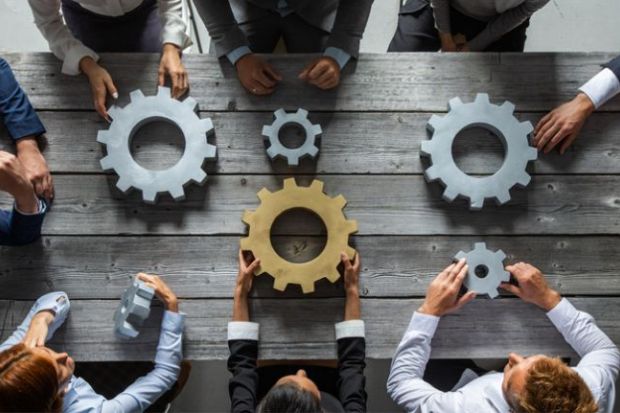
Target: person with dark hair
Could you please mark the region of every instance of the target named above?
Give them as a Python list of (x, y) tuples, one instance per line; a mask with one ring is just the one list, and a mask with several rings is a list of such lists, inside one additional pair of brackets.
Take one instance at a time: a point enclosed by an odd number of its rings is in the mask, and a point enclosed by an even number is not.
[(486, 51), (493, 52), (523, 52), (527, 35), (526, 34), (530, 18), (535, 12), (547, 4), (548, 0), (407, 0), (400, 10), (397, 28), (393, 38), (388, 48), (389, 52), (441, 51), (448, 52)]
[(572, 100), (557, 107), (543, 117), (536, 125), (533, 142), (537, 149), (547, 154), (560, 144), (559, 151), (562, 155), (575, 141), (589, 116), (596, 110), (600, 108), (609, 100), (620, 93), (620, 55), (603, 66), (600, 72), (579, 88), (579, 91)]
[(54, 196), (54, 190), (52, 177), (46, 162), (39, 148), (38, 138), (45, 133), (45, 129), (26, 95), (18, 83), (9, 65), (4, 59), (0, 58), (0, 117), (15, 145), (16, 155), (0, 150), (0, 190), (9, 193), (15, 200), (15, 205), (11, 211), (0, 210), (0, 245), (21, 245), (31, 243), (40, 237), (42, 223), (49, 204)]
[(489, 372), (479, 377), (472, 369), (464, 370), (453, 388), (442, 391), (424, 379), (424, 375), (431, 351), (431, 341), (442, 316), (457, 311), (475, 298), (475, 292), (470, 291), (463, 295), (459, 295), (468, 267), (463, 259), (446, 268), (430, 283), (424, 302), (414, 314), (393, 359), (387, 386), (388, 392), (394, 401), (407, 412), (462, 413), (492, 412), (501, 413), (536, 413), (559, 412), (584, 413), (611, 412), (614, 406), (615, 384), (620, 368), (620, 352), (612, 340), (599, 329), (590, 315), (577, 309), (565, 298), (549, 286), (541, 272), (530, 264), (519, 263), (505, 267), (516, 279), (517, 285), (502, 282), (501, 288), (513, 293), (524, 301), (534, 304), (545, 311), (549, 319), (581, 358), (576, 367), (569, 367), (561, 359), (539, 354), (526, 356), (509, 352), (508, 361), (502, 372)]
[[(228, 325), (228, 341), (230, 352), (228, 367), (233, 376), (229, 383), (229, 392), (231, 400), (231, 409), (232, 413), (253, 412), (275, 413), (296, 412), (366, 412), (365, 375), (365, 330), (360, 311), (359, 284), (360, 260), (358, 253), (352, 262), (343, 252), (341, 259), (344, 266), (344, 283), (346, 295), (345, 314), (343, 322), (336, 324), (336, 336), (338, 352), (338, 366), (332, 382), (320, 381), (315, 382), (305, 370), (290, 366), (286, 369), (292, 374), (276, 375), (272, 380), (268, 378), (269, 373), (257, 368), (259, 325), (249, 320), (248, 295), (252, 287), (254, 272), (260, 263), (259, 259), (244, 255), (244, 251), (239, 251), (239, 267), (234, 296), (233, 319)], [(266, 394), (260, 399), (261, 387), (267, 389)], [(326, 392), (327, 387), (334, 389), (331, 393)], [(329, 377), (328, 373), (322, 377)]]
[(373, 0), (195, 0), (194, 3), (212, 39), (217, 58), (226, 57), (236, 69), (240, 82), (251, 93), (257, 95), (271, 94), (282, 77), (271, 65), (255, 53), (272, 53), (282, 38), (288, 53), (322, 53), (323, 55), (309, 62), (299, 75), (300, 79), (321, 89), (333, 89), (339, 84), (341, 71), (351, 58), (358, 58), (361, 39), (365, 30)]
[(118, 91), (111, 76), (101, 63), (98, 53), (108, 52), (131, 53), (137, 52), (148, 53), (161, 53), (158, 75), (158, 84), (164, 86), (166, 75), (171, 79), (173, 97), (177, 98), (183, 95), (189, 88), (187, 71), (182, 63), (181, 55), (183, 50), (191, 45), (191, 40), (187, 32), (187, 13), (184, 9), (183, 0), (28, 0), (37, 26), (44, 38), (48, 41), (50, 50), (63, 62), (61, 70), (63, 74), (75, 76), (84, 73), (89, 80), (95, 109), (104, 118), (109, 120), (106, 104), (106, 99), (108, 95), (114, 99), (118, 99)]
[(59, 353), (44, 345), (64, 322), (69, 312), (70, 303), (66, 294), (62, 292), (49, 293), (38, 299), (17, 329), (0, 347), (0, 412), (78, 413), (88, 411), (124, 413), (143, 411), (174, 385), (179, 374), (182, 357), (182, 335), (185, 316), (179, 312), (177, 298), (160, 277), (139, 273), (138, 278), (154, 289), (156, 295), (163, 302), (165, 309), (162, 321), (160, 338), (153, 371), (137, 380), (120, 394), (109, 400), (95, 392), (85, 380), (74, 376), (75, 363), (67, 353)]

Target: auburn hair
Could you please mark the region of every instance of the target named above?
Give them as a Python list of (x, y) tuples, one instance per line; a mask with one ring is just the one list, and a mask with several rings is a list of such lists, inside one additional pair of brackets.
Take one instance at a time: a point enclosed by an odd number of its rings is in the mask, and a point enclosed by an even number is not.
[(525, 386), (523, 392), (512, 400), (513, 408), (517, 413), (563, 413), (567, 412), (574, 413), (598, 413), (598, 406), (584, 380), (572, 369), (564, 363), (561, 359), (545, 357), (534, 362), (527, 373)]
[(0, 353), (0, 412), (33, 412), (58, 413), (62, 410), (63, 399), (59, 392), (59, 383), (56, 368), (50, 359), (41, 355), (20, 343)]

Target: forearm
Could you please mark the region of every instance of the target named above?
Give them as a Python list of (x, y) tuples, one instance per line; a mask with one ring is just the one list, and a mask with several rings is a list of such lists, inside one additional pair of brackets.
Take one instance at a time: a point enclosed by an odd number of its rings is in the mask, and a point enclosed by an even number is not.
[(341, 0), (339, 2), (336, 16), (330, 36), (326, 44), (326, 48), (333, 47), (341, 49), (352, 56), (357, 58), (359, 54), (360, 43), (367, 24), (373, 0)]
[(233, 313), (232, 321), (250, 321), (248, 297), (247, 293), (240, 291), (240, 287), (234, 292)]
[(361, 302), (359, 294), (359, 289), (357, 285), (356, 286), (348, 288), (346, 294), (346, 300), (344, 318), (345, 321), (352, 320), (356, 320), (361, 319)]

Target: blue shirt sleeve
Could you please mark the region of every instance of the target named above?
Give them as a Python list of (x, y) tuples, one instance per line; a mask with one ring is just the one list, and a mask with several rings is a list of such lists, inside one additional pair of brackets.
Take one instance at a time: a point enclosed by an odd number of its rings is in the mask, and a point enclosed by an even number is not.
[(35, 214), (23, 214), (15, 208), (11, 211), (0, 210), (0, 245), (9, 245), (13, 246), (29, 244), (37, 240), (41, 235), (41, 229), (47, 210), (47, 205), (44, 200), (39, 200), (39, 212)]
[(34, 304), (26, 317), (11, 336), (0, 345), (0, 351), (3, 351), (22, 341), (27, 332), (33, 317), (38, 313), (46, 310), (51, 311), (55, 314), (54, 319), (48, 330), (48, 334), (46, 341), (50, 340), (55, 332), (65, 321), (69, 312), (70, 304), (68, 297), (64, 292), (52, 292), (40, 297)]
[(334, 59), (339, 64), (341, 71), (351, 58), (350, 54), (339, 48), (333, 47), (328, 47), (324, 52), (324, 56), (330, 57)]
[(15, 140), (29, 136), (38, 136), (45, 133), (45, 128), (37, 115), (28, 98), (17, 82), (9, 65), (4, 59), (0, 58), (0, 117), (4, 123), (11, 137)]
[(251, 49), (247, 46), (241, 46), (233, 50), (226, 55), (228, 59), (231, 63), (234, 66), (239, 59), (244, 56), (252, 53)]

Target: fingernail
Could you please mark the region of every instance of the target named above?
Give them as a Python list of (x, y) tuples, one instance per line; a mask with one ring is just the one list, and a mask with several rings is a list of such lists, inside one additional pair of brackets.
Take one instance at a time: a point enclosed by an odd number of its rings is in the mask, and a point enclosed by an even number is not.
[(119, 96), (117, 92), (114, 92), (112, 95), (114, 99), (118, 99), (118, 95)]

